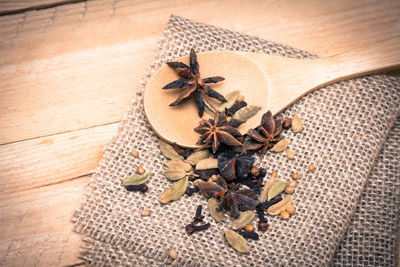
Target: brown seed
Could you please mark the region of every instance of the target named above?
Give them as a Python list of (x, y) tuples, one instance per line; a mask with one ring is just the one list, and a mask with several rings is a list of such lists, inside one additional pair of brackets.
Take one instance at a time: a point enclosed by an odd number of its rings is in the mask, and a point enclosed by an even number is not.
[(283, 120), (282, 127), (285, 129), (289, 129), (291, 127), (292, 123), (292, 119), (288, 118), (284, 118)]
[(232, 119), (232, 117), (228, 117), (225, 119), (227, 120), (225, 121), (229, 123)]
[(277, 177), (277, 173), (279, 173), (277, 171), (273, 171), (272, 173), (272, 177)]
[(177, 251), (173, 248), (171, 248), (169, 249), (169, 253), (168, 253), (170, 258), (175, 259), (178, 257)]
[(290, 150), (286, 150), (286, 155), (288, 159), (293, 160), (294, 158), (294, 152)]
[(299, 178), (299, 177), (298, 173), (293, 173), (292, 176), (293, 181), (294, 180), (298, 180)]
[(253, 166), (250, 171), (250, 172), (253, 177), (257, 177), (260, 173), (259, 168), (258, 168), (255, 166)]
[(296, 181), (290, 181), (287, 186), (289, 187), (293, 187), (293, 188), (297, 185)]
[(212, 182), (216, 181), (218, 177), (216, 176), (218, 175), (214, 174), (210, 176), (210, 178)]
[(137, 150), (133, 149), (131, 152), (131, 155), (136, 158), (140, 157), (139, 156), (139, 154)]
[(293, 194), (294, 192), (294, 187), (290, 187), (288, 186), (285, 188), (285, 192), (288, 194)]
[(291, 205), (287, 208), (287, 212), (291, 215), (293, 215), (295, 212), (295, 207), (292, 205)]
[(140, 174), (143, 174), (145, 172), (142, 166), (138, 166), (137, 168), (137, 172)]
[(253, 232), (255, 229), (255, 227), (253, 225), (249, 224), (245, 226), (245, 231), (249, 232)]
[(295, 133), (302, 131), (303, 127), (302, 121), (300, 117), (299, 117), (297, 113), (295, 113), (293, 118), (292, 121), (292, 131)]
[(268, 228), (269, 226), (267, 221), (259, 221), (258, 226), (258, 230), (261, 231), (265, 232)]
[(281, 217), (282, 218), (286, 220), (289, 219), (290, 215), (287, 211), (281, 211), (280, 215)]
[(312, 163), (311, 163), (308, 168), (309, 170), (309, 171), (313, 172), (315, 169), (315, 165)]
[(151, 212), (151, 210), (147, 209), (141, 211), (141, 216), (144, 217), (150, 216)]

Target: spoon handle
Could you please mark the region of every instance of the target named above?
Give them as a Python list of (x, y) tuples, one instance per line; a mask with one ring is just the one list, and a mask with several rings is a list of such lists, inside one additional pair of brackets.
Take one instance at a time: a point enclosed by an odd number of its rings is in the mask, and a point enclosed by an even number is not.
[(400, 37), (396, 37), (377, 44), (375, 46), (360, 50), (356, 50), (345, 53), (323, 58), (311, 59), (299, 59), (243, 52), (238, 53), (257, 64), (264, 72), (269, 82), (270, 103), (269, 108), (273, 114), (280, 112), (306, 94), (320, 87), (342, 80), (392, 69), (400, 68)]

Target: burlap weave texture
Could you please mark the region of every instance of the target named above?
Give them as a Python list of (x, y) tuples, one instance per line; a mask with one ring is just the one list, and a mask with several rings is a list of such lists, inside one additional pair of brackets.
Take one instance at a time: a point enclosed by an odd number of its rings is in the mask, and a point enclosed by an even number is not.
[[(125, 258), (139, 258), (139, 265), (148, 259), (151, 264), (171, 263), (190, 266), (219, 265), (263, 265), (267, 264), (294, 265), (327, 265), (331, 260), (335, 250), (345, 231), (374, 161), (399, 110), (400, 91), (400, 78), (387, 75), (377, 75), (344, 81), (325, 87), (306, 96), (283, 112), (282, 116), (291, 116), (297, 111), (304, 120), (305, 130), (299, 134), (285, 133), (291, 148), (296, 154), (296, 160), (290, 161), (282, 154), (266, 153), (258, 162), (270, 172), (278, 170), (280, 179), (288, 180), (292, 171), (300, 171), (301, 177), (293, 199), (298, 212), (290, 220), (284, 221), (276, 217), (270, 219), (270, 227), (259, 241), (249, 241), (250, 255), (239, 255), (226, 245), (223, 236), (223, 230), (229, 227), (229, 222), (217, 225), (207, 216), (212, 225), (209, 230), (188, 237), (183, 228), (191, 219), (198, 203), (205, 204), (205, 199), (199, 195), (191, 197), (184, 196), (179, 200), (164, 206), (157, 202), (159, 194), (170, 184), (162, 174), (165, 160), (159, 151), (157, 138), (149, 126), (144, 115), (142, 100), (143, 87), (150, 75), (167, 61), (187, 54), (193, 46), (197, 51), (222, 50), (237, 50), (276, 54), (300, 58), (313, 57), (307, 53), (259, 39), (197, 23), (173, 16), (161, 39), (157, 53), (117, 134), (105, 149), (104, 156), (75, 215), (75, 230), (92, 238), (93, 244), (86, 258), (91, 264), (132, 264), (116, 256), (126, 251)], [(134, 172), (139, 164), (154, 174), (149, 183), (150, 191), (144, 195), (128, 192), (121, 187), (121, 180)], [(167, 256), (168, 247), (176, 247), (181, 256), (173, 263)], [(152, 209), (152, 216), (143, 218), (139, 216), (140, 211), (146, 208)], [(318, 167), (314, 173), (306, 173), (306, 168), (311, 161)], [(134, 147), (142, 156), (137, 160), (129, 154)], [(114, 255), (107, 259), (106, 255)]]

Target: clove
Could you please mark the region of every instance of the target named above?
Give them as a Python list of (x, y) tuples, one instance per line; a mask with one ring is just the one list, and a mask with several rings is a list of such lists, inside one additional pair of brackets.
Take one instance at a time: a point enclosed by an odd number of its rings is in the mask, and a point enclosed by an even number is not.
[(197, 231), (206, 230), (210, 227), (210, 223), (208, 223), (201, 225), (195, 225), (192, 223), (187, 225), (186, 225), (185, 229), (187, 233), (188, 234), (192, 234)]
[(238, 233), (246, 239), (259, 240), (259, 235), (257, 233), (253, 232), (249, 232), (242, 230), (241, 229)]
[(199, 205), (196, 210), (196, 213), (194, 219), (194, 223), (201, 222), (203, 222), (204, 215), (203, 217), (202, 212), (202, 205)]

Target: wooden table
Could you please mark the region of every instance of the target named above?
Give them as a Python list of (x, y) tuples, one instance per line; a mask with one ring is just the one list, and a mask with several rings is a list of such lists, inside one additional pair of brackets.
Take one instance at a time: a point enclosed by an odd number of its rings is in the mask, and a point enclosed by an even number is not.
[(0, 0), (0, 230), (0, 265), (13, 266), (57, 266), (79, 264), (83, 262), (77, 256), (80, 244), (80, 236), (72, 232), (71, 217), (102, 154), (102, 149), (116, 132), (119, 123), (155, 51), (157, 43), (171, 13), (198, 21), (286, 44), (321, 55), (332, 55), (360, 47), (366, 47), (380, 41), (400, 34), (400, 1), (361, 0), (357, 1), (277, 1), (235, 1), (229, 0), (187, 1), (161, 0), (147, 1), (103, 0), (91, 1), (55, 0)]

